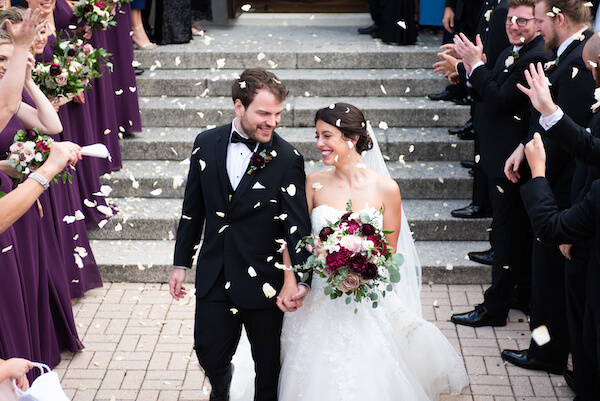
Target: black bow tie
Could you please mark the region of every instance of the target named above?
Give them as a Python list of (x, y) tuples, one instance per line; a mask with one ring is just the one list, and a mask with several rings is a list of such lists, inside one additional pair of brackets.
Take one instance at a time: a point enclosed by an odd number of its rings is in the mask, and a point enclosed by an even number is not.
[(232, 134), (231, 143), (243, 143), (250, 149), (248, 150), (254, 151), (257, 142), (253, 139), (247, 138), (242, 137), (238, 132), (234, 131)]

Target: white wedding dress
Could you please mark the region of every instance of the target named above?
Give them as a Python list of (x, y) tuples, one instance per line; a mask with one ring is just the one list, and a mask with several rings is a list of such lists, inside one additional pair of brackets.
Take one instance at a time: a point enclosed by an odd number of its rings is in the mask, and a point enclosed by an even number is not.
[[(468, 383), (468, 377), (462, 360), (448, 341), (436, 327), (410, 311), (395, 292), (387, 293), (374, 310), (370, 302), (345, 304), (345, 297), (332, 300), (323, 292), (327, 280), (313, 275), (311, 290), (301, 308), (296, 313), (285, 313), (282, 336), (282, 367), (279, 386), (279, 401), (317, 401), (326, 400), (359, 401), (373, 400), (380, 401), (425, 401), (437, 399), (440, 392), (459, 393)], [(345, 212), (323, 204), (311, 210), (312, 233), (317, 234), (327, 222), (336, 221)], [(376, 215), (381, 223), (381, 213), (373, 208), (360, 211)]]

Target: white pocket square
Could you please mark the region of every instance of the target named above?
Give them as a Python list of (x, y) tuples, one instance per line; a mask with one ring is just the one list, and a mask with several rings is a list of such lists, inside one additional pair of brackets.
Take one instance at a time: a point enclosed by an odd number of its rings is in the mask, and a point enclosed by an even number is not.
[(265, 185), (264, 187), (260, 182), (257, 181), (253, 186), (252, 189), (265, 189)]

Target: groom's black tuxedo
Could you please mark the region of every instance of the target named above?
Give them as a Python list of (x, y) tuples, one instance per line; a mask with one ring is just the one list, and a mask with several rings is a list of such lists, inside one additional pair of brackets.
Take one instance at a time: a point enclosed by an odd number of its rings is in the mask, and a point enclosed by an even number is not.
[(276, 401), (280, 361), (280, 337), (283, 314), (276, 306), (272, 290), (279, 292), (283, 284), (281, 244), (278, 239), (287, 241), (292, 264), (302, 263), (304, 254), (295, 252), (295, 246), (302, 237), (310, 233), (310, 223), (304, 188), (305, 178), (303, 156), (274, 132), (269, 144), (260, 144), (258, 153), (263, 152), (273, 158), (261, 167), (245, 174), (234, 192), (225, 167), (232, 124), (201, 132), (196, 138), (190, 161), (190, 168), (176, 241), (174, 265), (190, 268), (203, 232), (204, 236), (197, 262), (196, 277), (196, 307), (195, 346), (199, 360), (211, 382), (213, 391), (218, 398), (227, 394), (231, 371), (230, 362), (238, 344), (242, 323), (245, 328), (252, 347), (257, 375), (255, 400)]
[[(235, 305), (250, 309), (274, 307), (274, 300), (266, 297), (263, 291), (263, 284), (268, 283), (278, 292), (283, 282), (282, 270), (275, 266), (283, 261), (276, 239), (287, 239), (293, 264), (303, 263), (302, 255), (295, 252), (294, 247), (302, 237), (310, 233), (310, 223), (304, 188), (305, 175), (303, 157), (290, 145), (274, 132), (271, 142), (260, 146), (258, 151), (265, 149), (268, 155), (274, 151), (276, 156), (262, 167), (244, 176), (235, 192), (231, 188), (226, 168), (226, 156), (231, 128), (231, 124), (200, 133), (196, 138), (190, 162), (190, 168), (176, 243), (174, 265), (190, 267), (204, 228), (204, 239), (197, 262), (196, 281), (196, 294), (200, 299), (209, 292), (221, 270), (230, 285), (228, 292)], [(254, 278), (248, 272), (249, 267), (253, 267), (257, 274)]]

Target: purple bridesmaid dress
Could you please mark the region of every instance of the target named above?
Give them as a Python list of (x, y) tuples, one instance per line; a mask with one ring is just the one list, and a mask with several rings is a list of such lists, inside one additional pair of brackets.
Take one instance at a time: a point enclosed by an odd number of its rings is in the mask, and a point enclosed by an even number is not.
[[(75, 352), (83, 348), (78, 336), (73, 316), (69, 286), (63, 259), (53, 222), (51, 207), (43, 210), (43, 217), (37, 204), (33, 205), (13, 226), (16, 240), (18, 244), (16, 255), (24, 279), (23, 298), (28, 319), (31, 349), (31, 358), (54, 367), (61, 361), (60, 352), (65, 349)], [(24, 128), (19, 119), (15, 115), (0, 134), (0, 153), (7, 153), (17, 130)], [(43, 199), (39, 203), (48, 202)], [(43, 193), (42, 198), (49, 194)]]

